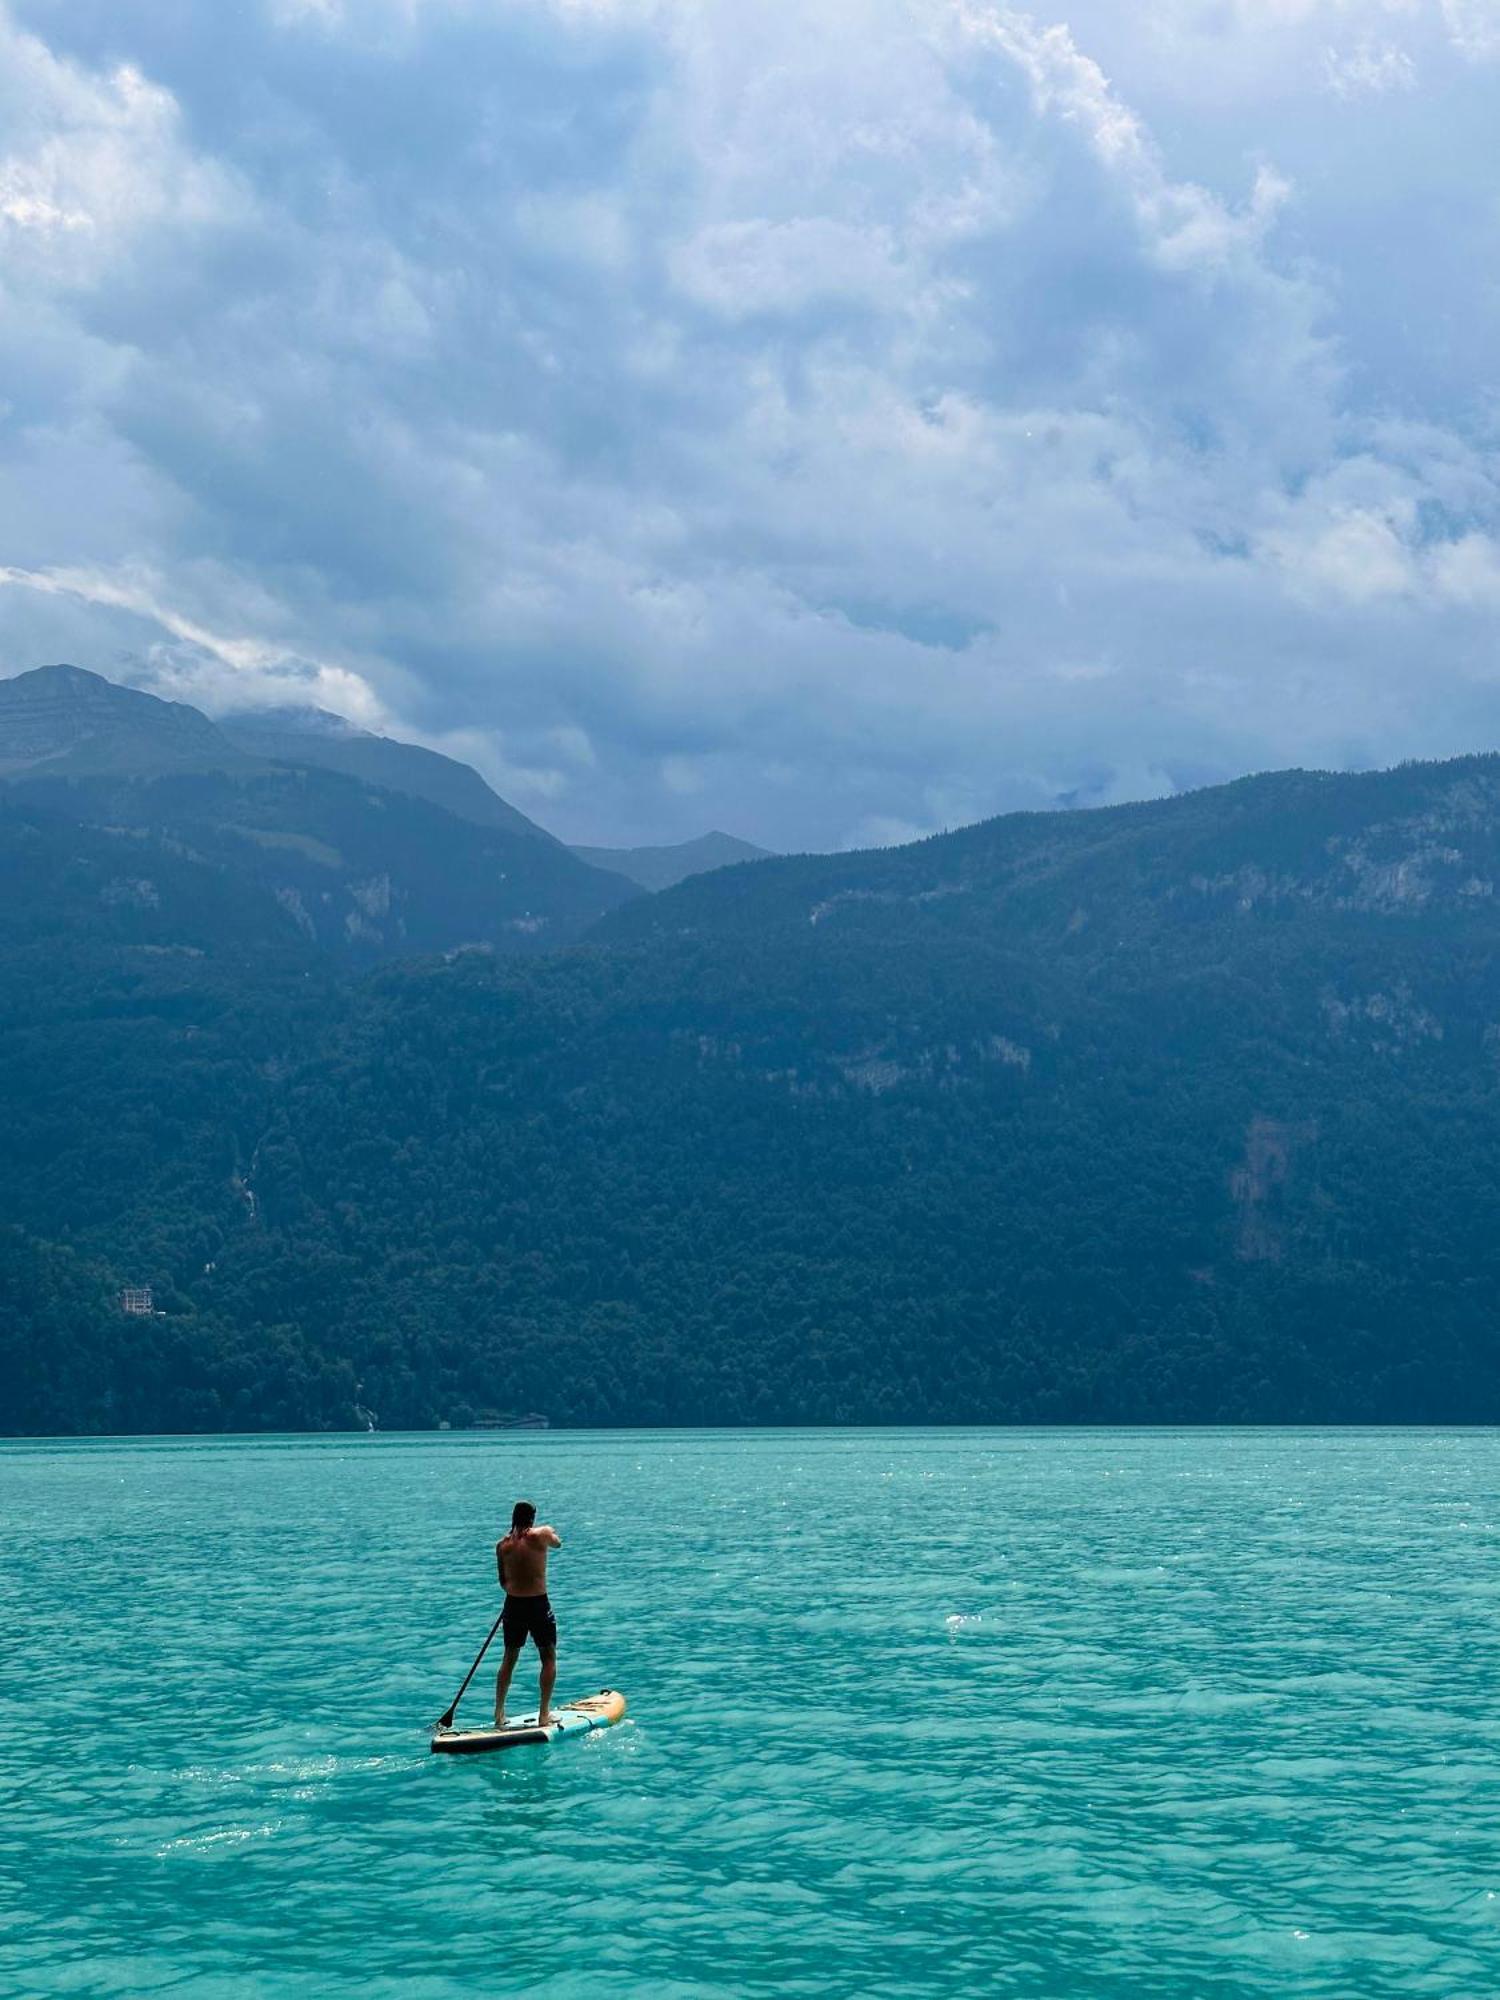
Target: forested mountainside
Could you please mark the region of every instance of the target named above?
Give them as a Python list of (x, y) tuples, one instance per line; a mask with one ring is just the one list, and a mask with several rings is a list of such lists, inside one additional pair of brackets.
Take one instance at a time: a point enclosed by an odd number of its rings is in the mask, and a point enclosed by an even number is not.
[(355, 961), (478, 945), (504, 953), (540, 950), (577, 937), (602, 913), (639, 892), (623, 878), (586, 865), (491, 792), (468, 767), (386, 739), (263, 725), (222, 729), (190, 707), (161, 701), (73, 667), (51, 667), (0, 682), (0, 814), (20, 897), (30, 881), (47, 880), (87, 927), (112, 910), (115, 934), (192, 945), (199, 939), (186, 910), (211, 911), (212, 922), (292, 946), (300, 939)]
[[(560, 1422), (1500, 1420), (1500, 955), (1500, 759), (1477, 758), (1353, 778), (1289, 772), (1140, 807), (1004, 818), (902, 849), (734, 867), (616, 909), (576, 948), (518, 960), (471, 952), (359, 969), (253, 898), (229, 907), (201, 853), (164, 849), (150, 899), (130, 893), (109, 829), (76, 826), (65, 849), (25, 816), (0, 815), (0, 1090), (12, 1131), (0, 1165), (0, 1429), (39, 1430), (314, 1426), (463, 1424), (481, 1409), (540, 1409)], [(153, 1317), (120, 1313), (124, 1284), (153, 1287)]]

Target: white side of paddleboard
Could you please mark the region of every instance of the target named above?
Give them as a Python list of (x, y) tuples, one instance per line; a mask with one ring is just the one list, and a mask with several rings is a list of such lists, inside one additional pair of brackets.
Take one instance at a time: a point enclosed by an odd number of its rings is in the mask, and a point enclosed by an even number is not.
[(533, 1744), (547, 1744), (561, 1737), (610, 1727), (619, 1722), (626, 1712), (626, 1698), (616, 1690), (601, 1690), (598, 1694), (553, 1707), (552, 1719), (544, 1726), (539, 1723), (536, 1712), (507, 1720), (506, 1728), (436, 1729), (429, 1745), (433, 1753), (476, 1754)]

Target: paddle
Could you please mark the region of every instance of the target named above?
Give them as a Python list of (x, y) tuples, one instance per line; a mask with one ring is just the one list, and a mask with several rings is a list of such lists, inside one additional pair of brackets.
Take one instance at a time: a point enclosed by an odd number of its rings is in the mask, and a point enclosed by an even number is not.
[(458, 1705), (471, 1682), (502, 1623), (504, 1613), (502, 1609), (474, 1661), (448, 1710), (439, 1719), (435, 1727), (445, 1730), (452, 1727)]

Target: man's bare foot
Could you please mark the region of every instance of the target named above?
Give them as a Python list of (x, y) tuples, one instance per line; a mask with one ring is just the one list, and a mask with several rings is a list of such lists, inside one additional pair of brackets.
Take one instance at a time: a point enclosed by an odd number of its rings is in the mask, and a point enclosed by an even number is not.
[(497, 1730), (503, 1729), (507, 1726), (505, 1717), (502, 1715), (496, 1715), (493, 1726)]
[(557, 1722), (559, 1718), (555, 1711), (549, 1711), (539, 1716), (538, 1726), (545, 1727)]

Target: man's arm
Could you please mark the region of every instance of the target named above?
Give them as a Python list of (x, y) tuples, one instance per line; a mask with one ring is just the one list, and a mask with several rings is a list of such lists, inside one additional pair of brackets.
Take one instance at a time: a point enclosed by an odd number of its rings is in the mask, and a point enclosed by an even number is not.
[(496, 1550), (497, 1573), (500, 1586), (504, 1591), (505, 1584), (503, 1543), (497, 1543)]
[(551, 1549), (560, 1549), (563, 1545), (560, 1537), (554, 1528), (549, 1525), (541, 1525), (534, 1531), (545, 1546)]

